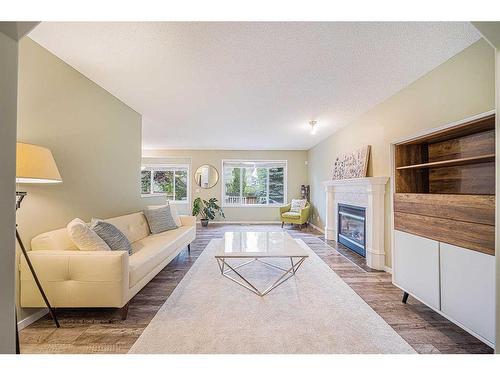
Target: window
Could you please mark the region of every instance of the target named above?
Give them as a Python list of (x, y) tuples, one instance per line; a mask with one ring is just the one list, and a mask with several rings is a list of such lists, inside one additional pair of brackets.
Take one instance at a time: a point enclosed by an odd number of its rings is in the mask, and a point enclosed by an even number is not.
[(188, 203), (189, 185), (189, 165), (160, 166), (156, 165), (152, 165), (150, 166), (143, 166), (141, 172), (141, 194), (143, 197), (154, 196), (165, 196), (167, 200), (171, 201)]
[(281, 205), (285, 203), (286, 199), (286, 161), (223, 161), (223, 206), (230, 206), (273, 205)]

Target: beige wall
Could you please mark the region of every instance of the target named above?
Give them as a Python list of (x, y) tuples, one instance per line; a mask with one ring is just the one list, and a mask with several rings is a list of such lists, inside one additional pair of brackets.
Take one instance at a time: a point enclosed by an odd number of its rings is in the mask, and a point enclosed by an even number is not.
[(15, 157), (17, 86), (18, 73), (17, 75), (18, 43), (0, 32), (0, 169), (0, 338), (0, 354), (15, 353), (15, 318), (14, 314), (15, 308), (15, 250), (14, 239), (15, 227)]
[[(334, 134), (310, 150), (308, 155), (309, 163), (309, 182), (311, 186), (311, 200), (314, 207), (312, 223), (323, 228), (325, 220), (325, 194), (321, 182), (331, 178), (331, 173), (334, 157), (340, 153), (347, 152), (368, 144), (372, 146), (371, 159), (369, 166), (369, 176), (390, 176), (390, 143), (423, 130), (433, 128), (477, 114), (491, 110), (495, 108), (494, 51), (486, 41), (480, 40), (474, 44), (399, 92), (373, 108), (349, 125)], [(389, 187), (388, 183), (386, 202), (386, 234), (385, 238), (386, 258), (386, 265), (391, 267), (390, 237)]]
[[(190, 179), (192, 195), (191, 196), (191, 202), (198, 196), (207, 199), (211, 197), (215, 197), (221, 202), (222, 188), (221, 180), (211, 189), (203, 189), (199, 188), (195, 185), (193, 176), (197, 168), (204, 164), (210, 164), (217, 168), (220, 175), (222, 172), (222, 160), (229, 159), (284, 160), (288, 161), (287, 183), (288, 187), (287, 191), (288, 199), (296, 198), (300, 197), (300, 185), (307, 183), (308, 176), (306, 163), (307, 157), (307, 151), (242, 151), (220, 150), (144, 150), (143, 155), (149, 162), (154, 161), (153, 156), (160, 164), (166, 160), (161, 158), (174, 158), (182, 162), (186, 161), (191, 163), (191, 174)], [(224, 209), (227, 221), (279, 221), (279, 213), (277, 207), (246, 207), (242, 208), (226, 207)], [(144, 206), (163, 203), (164, 199), (158, 197), (141, 198)], [(191, 209), (191, 205), (179, 205), (181, 213), (188, 213)]]
[(63, 180), (63, 184), (51, 185), (22, 185), (17, 187), (29, 193), (17, 215), (20, 232), (27, 245), (33, 236), (45, 231), (62, 227), (76, 216), (88, 221), (92, 217), (109, 217), (128, 213), (139, 209), (141, 204), (139, 190), (141, 154), (141, 116), (116, 98), (31, 40), (26, 38), (20, 43), (19, 61), (18, 140), (51, 148)]

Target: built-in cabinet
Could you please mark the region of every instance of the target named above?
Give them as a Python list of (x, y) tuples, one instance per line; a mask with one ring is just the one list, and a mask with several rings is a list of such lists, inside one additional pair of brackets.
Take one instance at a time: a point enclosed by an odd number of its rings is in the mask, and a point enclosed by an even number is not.
[(493, 347), (495, 340), (495, 134), (495, 114), (487, 114), (394, 144), (393, 150), (393, 283)]
[(394, 255), (393, 273), (395, 282), (399, 285), (404, 286), (406, 291), (411, 291), (411, 294), (435, 309), (440, 309), (440, 278), (439, 255), (439, 242), (399, 231), (395, 231), (395, 247), (397, 250)]
[(495, 343), (495, 258), (490, 255), (484, 254), (444, 243), (440, 243), (441, 311), (448, 316), (465, 327), (467, 327), (491, 343)]
[(492, 346), (495, 340), (495, 258), (489, 255), (396, 230), (394, 234), (394, 258), (393, 271), (394, 283), (406, 292), (482, 339)]

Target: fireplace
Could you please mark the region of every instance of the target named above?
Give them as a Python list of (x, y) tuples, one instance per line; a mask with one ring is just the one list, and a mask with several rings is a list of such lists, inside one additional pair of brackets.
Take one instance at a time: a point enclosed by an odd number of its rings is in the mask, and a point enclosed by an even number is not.
[[(363, 252), (366, 259), (366, 265), (371, 268), (378, 270), (385, 270), (384, 228), (385, 218), (385, 194), (388, 177), (366, 177), (364, 178), (358, 178), (339, 180), (332, 180), (324, 182), (326, 197), (326, 206), (325, 239), (335, 241), (339, 241), (339, 205), (348, 205), (352, 208), (364, 208), (364, 212), (355, 216), (365, 217), (364, 234), (364, 246), (360, 246), (360, 241), (354, 241), (359, 247), (364, 248)], [(340, 237), (343, 243), (349, 242)], [(348, 245), (353, 245), (350, 241)]]
[(366, 231), (366, 221), (365, 208), (338, 203), (338, 237), (337, 241), (364, 257), (366, 256), (366, 239), (365, 235)]

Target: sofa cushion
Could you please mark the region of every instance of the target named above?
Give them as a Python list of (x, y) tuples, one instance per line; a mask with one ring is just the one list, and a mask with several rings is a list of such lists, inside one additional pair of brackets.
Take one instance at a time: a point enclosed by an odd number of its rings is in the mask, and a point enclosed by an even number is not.
[(88, 251), (92, 250), (96, 250), (100, 251), (105, 250), (110, 250), (110, 248), (104, 240), (82, 220), (78, 218), (74, 218), (67, 226), (67, 230), (69, 235), (71, 239), (80, 250)]
[[(144, 238), (150, 234), (149, 227), (143, 212), (137, 212), (135, 213), (107, 219), (106, 222), (110, 223), (117, 227), (128, 239), (132, 243)], [(31, 250), (78, 250), (78, 248), (71, 239), (66, 228), (59, 229), (43, 233), (34, 237), (31, 242)]]
[(146, 237), (150, 234), (149, 227), (143, 212), (136, 212), (136, 213), (125, 215), (107, 219), (105, 221), (112, 224), (118, 228), (128, 239), (132, 243), (142, 239)]
[(100, 237), (104, 240), (111, 250), (117, 250), (126, 251), (130, 254), (132, 251), (132, 247), (130, 242), (127, 238), (117, 227), (110, 223), (97, 219), (92, 219), (91, 229)]
[(59, 229), (43, 233), (36, 236), (31, 240), (31, 250), (35, 251), (38, 250), (79, 250), (69, 236), (67, 228)]
[(290, 212), (290, 211), (282, 214), (282, 217), (294, 219), (300, 218), (300, 213), (296, 212)]
[(148, 222), (149, 227), (152, 234), (156, 234), (167, 231), (175, 229), (178, 227), (175, 222), (171, 212), (171, 209), (169, 205), (165, 205), (158, 208), (152, 209), (148, 209), (144, 210), (144, 214)]
[(158, 265), (166, 259), (182, 246), (192, 241), (195, 235), (195, 226), (183, 226), (173, 230), (149, 236), (132, 244), (132, 254), (129, 259), (129, 287), (132, 287), (144, 277), (148, 274)]

